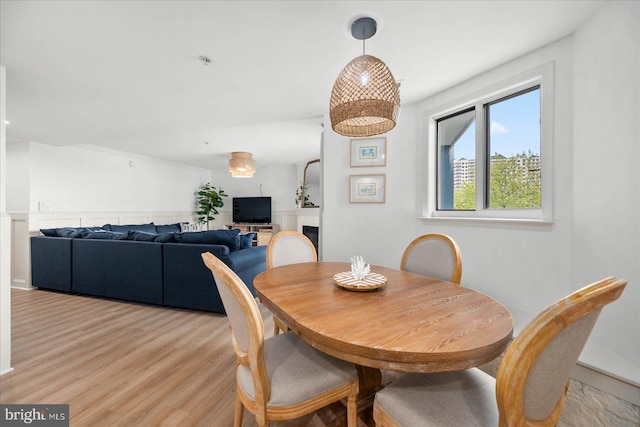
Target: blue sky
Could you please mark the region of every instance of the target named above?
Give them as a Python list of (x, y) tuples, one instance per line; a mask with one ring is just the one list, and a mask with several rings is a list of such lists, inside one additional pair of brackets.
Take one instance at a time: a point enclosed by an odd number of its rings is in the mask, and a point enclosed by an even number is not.
[[(490, 147), (491, 154), (498, 153), (508, 157), (531, 150), (535, 154), (540, 154), (540, 90), (537, 89), (492, 105), (490, 109), (491, 127), (491, 136)], [(475, 159), (475, 143), (474, 136), (475, 130), (474, 126), (470, 126), (466, 133), (455, 143), (454, 154), (456, 160), (463, 158), (468, 159)]]

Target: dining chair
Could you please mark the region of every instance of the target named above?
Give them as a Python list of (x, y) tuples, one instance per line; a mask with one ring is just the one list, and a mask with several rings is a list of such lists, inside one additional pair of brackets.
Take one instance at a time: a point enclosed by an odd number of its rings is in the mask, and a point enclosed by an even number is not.
[(609, 277), (574, 292), (543, 311), (527, 325), (507, 349), (498, 369), (496, 379), (476, 368), (455, 372), (405, 374), (376, 394), (374, 404), (374, 419), (377, 427), (404, 426), (510, 426), (556, 426), (562, 412), (571, 372), (603, 307), (619, 298), (626, 285), (625, 281), (613, 277)]
[[(310, 239), (303, 234), (296, 231), (288, 230), (284, 230), (275, 234), (269, 242), (266, 253), (266, 260), (267, 268), (272, 268), (284, 265), (306, 262), (317, 262), (317, 254), (314, 246)], [(280, 331), (287, 331), (288, 327), (278, 318), (274, 314), (273, 318), (274, 324), (274, 335), (278, 335)]]
[(400, 270), (407, 271), (429, 276), (459, 284), (462, 273), (462, 264), (461, 253), (457, 244), (451, 237), (441, 234), (425, 234), (413, 240), (407, 247), (402, 255)]
[[(462, 264), (461, 253), (457, 244), (451, 237), (443, 234), (425, 234), (414, 239), (406, 248), (402, 256), (400, 268), (402, 270), (436, 278), (459, 284), (461, 279), (462, 269)], [(382, 378), (382, 384), (385, 385), (397, 379), (401, 372), (384, 369), (381, 370)]]
[(314, 245), (308, 237), (299, 232), (291, 230), (284, 230), (275, 234), (269, 242), (266, 253), (266, 258), (267, 268), (272, 268), (295, 263), (310, 262), (317, 262), (317, 254)]
[(357, 427), (356, 397), (358, 393), (358, 374), (354, 365), (318, 351), (297, 337), (293, 331), (265, 339), (264, 325), (257, 303), (245, 284), (227, 265), (208, 252), (201, 255), (205, 265), (211, 270), (231, 326), (233, 348), (236, 355), (236, 398), (234, 420), (234, 427), (241, 427), (244, 407), (254, 414), (258, 426), (268, 426), (271, 421), (291, 420), (311, 413), (343, 398), (347, 399), (347, 427)]

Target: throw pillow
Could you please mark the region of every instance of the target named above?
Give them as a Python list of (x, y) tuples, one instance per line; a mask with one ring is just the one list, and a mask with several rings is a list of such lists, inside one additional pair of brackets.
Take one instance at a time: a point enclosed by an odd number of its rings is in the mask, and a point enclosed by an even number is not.
[(179, 223), (174, 223), (176, 224), (155, 225), (155, 229), (157, 234), (168, 233), (181, 232), (181, 228)]
[(247, 233), (245, 234), (240, 234), (240, 243), (239, 248), (240, 250), (250, 248), (252, 247), (252, 243), (256, 233)]
[(143, 231), (133, 231), (129, 230), (127, 234), (127, 240), (153, 242), (157, 236), (158, 235), (154, 232), (155, 233), (150, 233)]
[(166, 232), (168, 233), (164, 233), (156, 235), (154, 240), (155, 242), (166, 243), (174, 243), (177, 241), (176, 238), (176, 233), (172, 232)]
[(156, 229), (153, 223), (143, 224), (120, 225), (108, 224), (110, 227), (110, 231), (121, 232), (125, 233), (129, 231), (140, 231), (148, 233), (156, 234)]
[(54, 228), (52, 229), (40, 229), (40, 231), (44, 236), (53, 237), (58, 237), (57, 231), (58, 230)]
[(127, 233), (123, 233), (113, 232), (102, 230), (100, 231), (97, 230), (93, 231), (87, 231), (82, 234), (82, 238), (87, 239), (94, 239), (115, 240), (123, 240), (127, 237)]
[(232, 230), (214, 230), (198, 232), (186, 232), (181, 234), (181, 243), (204, 244), (217, 244), (227, 246), (231, 252), (239, 250), (240, 241), (239, 240), (240, 229), (234, 229)]
[(57, 237), (77, 238), (82, 237), (82, 233), (84, 230), (84, 228), (79, 229), (77, 228), (66, 227), (64, 228), (60, 228), (56, 229)]

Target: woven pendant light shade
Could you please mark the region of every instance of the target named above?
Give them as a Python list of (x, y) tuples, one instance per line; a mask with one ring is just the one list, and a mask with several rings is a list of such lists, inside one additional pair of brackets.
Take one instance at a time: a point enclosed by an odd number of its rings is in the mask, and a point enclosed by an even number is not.
[(252, 154), (247, 152), (233, 152), (232, 157), (229, 161), (229, 170), (231, 173), (232, 177), (245, 178), (252, 178), (255, 171), (255, 163), (252, 158)]
[(389, 131), (395, 127), (400, 109), (400, 97), (398, 87), (391, 72), (384, 62), (374, 56), (362, 55), (351, 61), (341, 72), (334, 84), (330, 100), (330, 117), (333, 130), (341, 135), (353, 137), (363, 137), (381, 134)]

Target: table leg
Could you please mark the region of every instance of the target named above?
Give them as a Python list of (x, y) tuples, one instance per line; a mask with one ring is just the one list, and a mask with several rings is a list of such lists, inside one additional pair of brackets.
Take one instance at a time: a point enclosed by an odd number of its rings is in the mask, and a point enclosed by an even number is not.
[(372, 412), (375, 394), (381, 387), (382, 376), (379, 369), (364, 366), (356, 365), (359, 377), (359, 393), (357, 403), (359, 418), (369, 426), (374, 426)]

